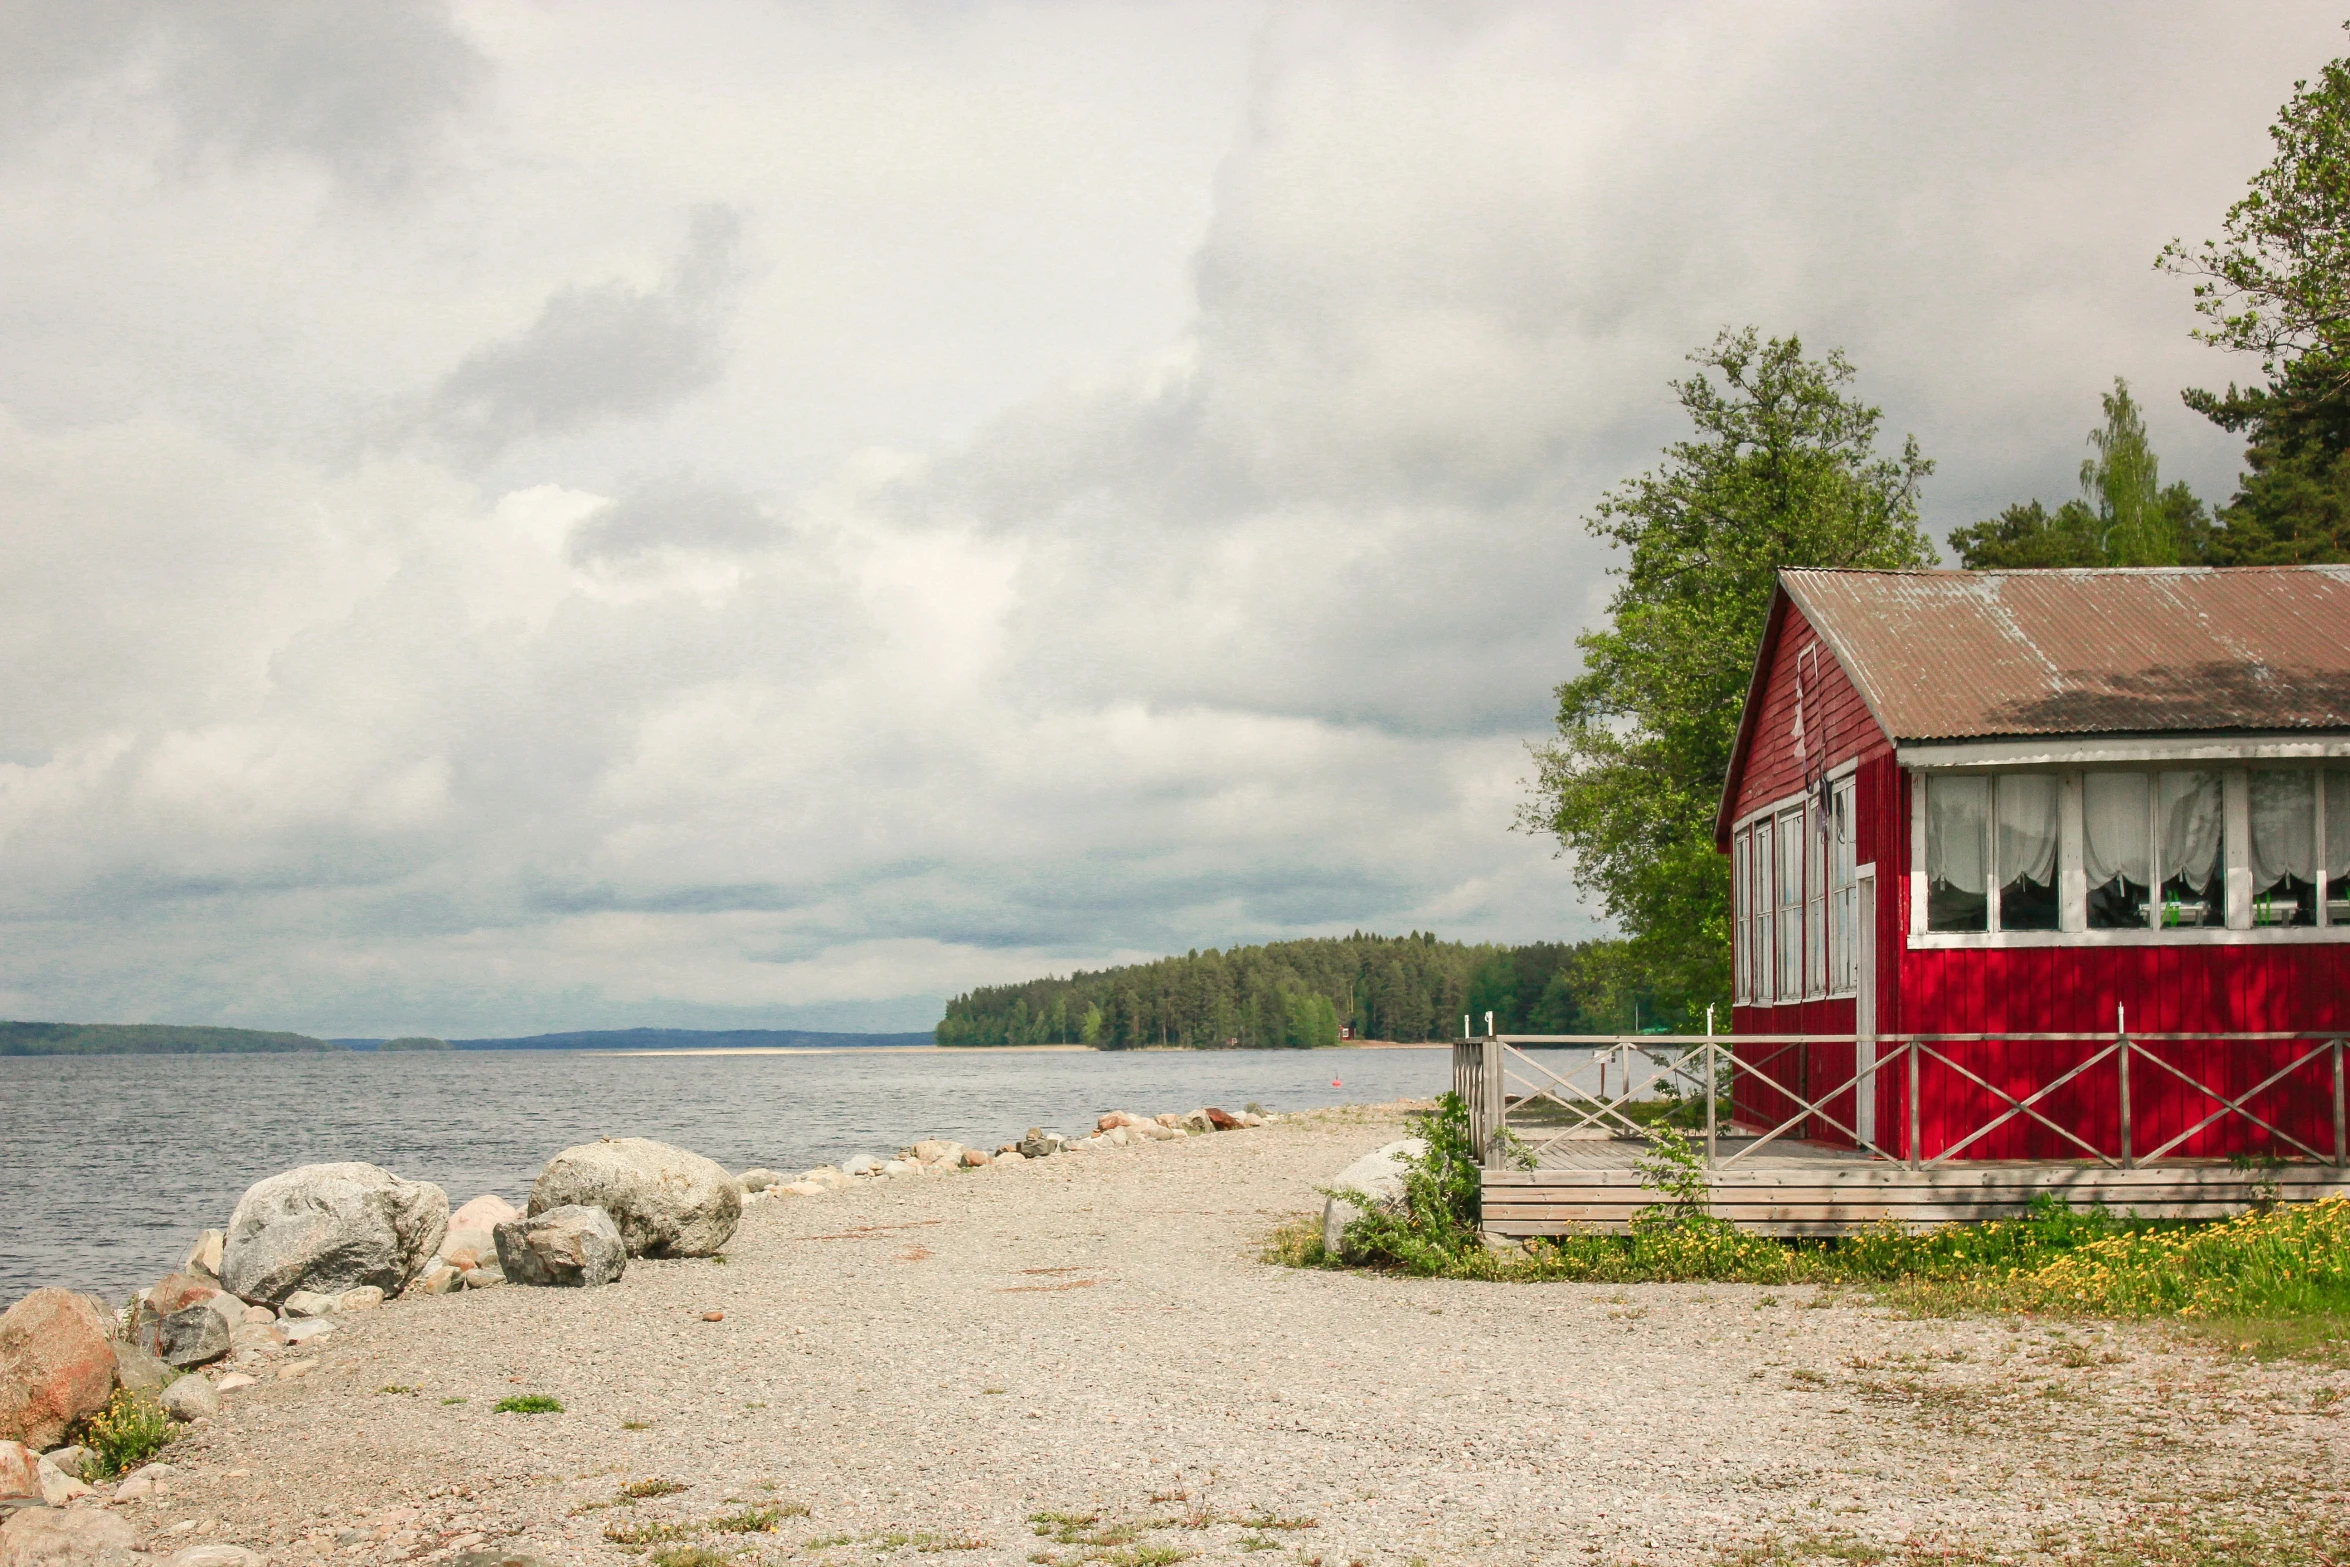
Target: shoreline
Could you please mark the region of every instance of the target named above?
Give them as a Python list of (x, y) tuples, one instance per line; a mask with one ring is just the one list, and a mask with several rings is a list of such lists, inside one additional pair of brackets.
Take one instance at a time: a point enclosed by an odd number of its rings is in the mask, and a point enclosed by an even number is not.
[[(853, 1055), (869, 1050), (887, 1050), (894, 1055), (943, 1054), (965, 1056), (1058, 1053), (1078, 1053), (1121, 1056), (1150, 1054), (1225, 1055), (1242, 1052), (1182, 1046), (1141, 1046), (1112, 1051), (1086, 1044), (1042, 1044), (1009, 1046), (772, 1047), (768, 1046), (577, 1050), (564, 1053), (635, 1057), (699, 1057), (789, 1055)], [(1359, 1041), (1284, 1054), (1321, 1056), (1351, 1050), (1451, 1050), (1450, 1043)], [(1276, 1054), (1265, 1050), (1254, 1054)]]
[[(255, 1361), (263, 1373), (161, 1454), (167, 1473), (75, 1503), (120, 1517), (160, 1563), (183, 1546), (240, 1544), (285, 1567), (519, 1555), (553, 1567), (649, 1567), (647, 1549), (700, 1545), (741, 1561), (843, 1567), (1074, 1567), (1105, 1552), (1394, 1567), (1511, 1561), (1700, 1564), (1949, 1552), (1964, 1559), (2110, 1547), (2188, 1488), (2217, 1532), (2299, 1515), (2350, 1461), (2350, 1433), (2332, 1411), (2350, 1370), (2225, 1362), (2151, 1324), (1905, 1318), (1832, 1290), (1712, 1285), (1498, 1285), (1275, 1267), (1258, 1258), (1274, 1224), (1319, 1209), (1318, 1185), (1400, 1129), (1392, 1103), (1297, 1112), (1241, 1135), (1198, 1135), (851, 1183), (819, 1195), (751, 1200), (721, 1260), (632, 1258), (618, 1283), (594, 1288), (490, 1287), (330, 1314), (328, 1330)], [(530, 1396), (560, 1408), (501, 1414), (498, 1402)]]

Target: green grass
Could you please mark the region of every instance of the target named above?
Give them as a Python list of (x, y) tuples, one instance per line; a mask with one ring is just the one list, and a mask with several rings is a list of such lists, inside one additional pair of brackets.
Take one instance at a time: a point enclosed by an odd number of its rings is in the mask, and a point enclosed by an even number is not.
[(686, 1483), (661, 1478), (649, 1478), (624, 1484), (619, 1489), (619, 1494), (630, 1499), (646, 1499), (678, 1494), (690, 1489)]
[(752, 1508), (711, 1519), (705, 1527), (713, 1532), (732, 1533), (763, 1533), (776, 1531), (784, 1518), (808, 1516), (809, 1508), (799, 1504), (778, 1504)]
[(519, 1394), (502, 1398), (493, 1408), (500, 1413), (533, 1414), (559, 1413), (564, 1411), (563, 1403), (548, 1394)]
[(91, 1453), (96, 1463), (91, 1478), (108, 1479), (144, 1465), (172, 1439), (170, 1421), (159, 1403), (153, 1397), (124, 1388), (115, 1391), (105, 1408), (85, 1418), (75, 1435), (78, 1442)]
[[(1636, 1216), (1628, 1234), (1571, 1234), (1492, 1251), (1477, 1234), (1477, 1175), (1463, 1106), (1450, 1094), (1421, 1123), (1430, 1152), (1405, 1173), (1405, 1201), (1399, 1212), (1369, 1211), (1348, 1227), (1338, 1258), (1324, 1252), (1318, 1225), (1303, 1219), (1283, 1225), (1268, 1239), (1264, 1260), (1294, 1267), (1366, 1266), (1417, 1276), (1516, 1282), (1704, 1282), (1865, 1287), (1882, 1301), (1920, 1316), (1991, 1312), (2171, 1319), (2246, 1345), (2252, 1353), (2338, 1359), (2350, 1356), (2350, 1197), (2277, 1205), (2214, 1223), (2144, 1220), (2097, 1207), (2077, 1212), (2044, 1195), (2023, 1218), (1907, 1232), (1891, 1224), (1831, 1241), (1786, 1241), (1748, 1234), (1702, 1211), (1703, 1173), (1687, 1141), (1666, 1132), (1641, 1165), (1660, 1200)], [(2250, 1330), (2257, 1322), (2302, 1324), (2293, 1329)]]
[(464, 1396), (450, 1396), (441, 1398), (440, 1403), (444, 1406), (463, 1405), (468, 1403), (469, 1399)]
[(654, 1550), (649, 1558), (655, 1567), (728, 1567), (733, 1559), (724, 1553), (702, 1545), (673, 1545)]

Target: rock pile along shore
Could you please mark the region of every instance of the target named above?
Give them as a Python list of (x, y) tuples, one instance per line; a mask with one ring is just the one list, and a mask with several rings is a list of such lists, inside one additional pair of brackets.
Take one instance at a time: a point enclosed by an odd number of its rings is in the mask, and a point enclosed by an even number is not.
[[(36, 1289), (0, 1315), (0, 1567), (144, 1567), (174, 1543), (168, 1567), (264, 1567), (260, 1553), (226, 1541), (143, 1540), (132, 1522), (137, 1504), (168, 1489), (177, 1472), (167, 1461), (116, 1463), (137, 1444), (154, 1452), (176, 1427), (204, 1429), (243, 1388), (306, 1377), (318, 1364), (315, 1352), (354, 1317), (394, 1299), (417, 1299), (500, 1286), (593, 1287), (619, 1283), (631, 1257), (720, 1257), (749, 1203), (814, 1198), (868, 1181), (961, 1174), (999, 1165), (1263, 1126), (1268, 1116), (1206, 1107), (1184, 1114), (1108, 1113), (1082, 1137), (1036, 1127), (993, 1150), (926, 1138), (885, 1159), (865, 1154), (789, 1176), (761, 1167), (735, 1174), (694, 1152), (642, 1138), (607, 1139), (562, 1150), (545, 1163), (522, 1209), (494, 1194), (478, 1195), (452, 1212), (444, 1189), (357, 1161), (304, 1166), (262, 1179), (241, 1197), (224, 1228), (201, 1233), (176, 1269), (117, 1309), (96, 1297), (56, 1288)], [(523, 1567), (529, 1558), (438, 1550), (464, 1567)], [(115, 1428), (146, 1420), (151, 1440), (126, 1446)]]

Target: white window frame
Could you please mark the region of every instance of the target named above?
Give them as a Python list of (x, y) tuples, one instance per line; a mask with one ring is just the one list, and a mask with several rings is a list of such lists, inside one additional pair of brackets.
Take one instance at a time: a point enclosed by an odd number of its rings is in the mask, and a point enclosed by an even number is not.
[(1829, 947), (1827, 980), (1824, 988), (1827, 995), (1857, 994), (1859, 974), (1858, 883), (1856, 816), (1856, 775), (1849, 775), (1831, 781), (1831, 820), (1827, 918)]
[[(1735, 981), (1734, 995), (1741, 1004), (1762, 1007), (1795, 1005), (1801, 1001), (1850, 998), (1857, 995), (1859, 931), (1851, 930), (1851, 952), (1838, 960), (1833, 927), (1840, 898), (1857, 910), (1857, 757), (1828, 769), (1832, 809), (1842, 809), (1846, 842), (1831, 841), (1816, 853), (1816, 791), (1785, 794), (1734, 819), (1731, 841), (1741, 869), (1733, 868), (1733, 931), (1744, 976)], [(1790, 908), (1779, 904), (1781, 856), (1791, 848), (1801, 857), (1803, 893)], [(1792, 990), (1780, 985), (1791, 941), (1798, 966)], [(1835, 879), (1849, 863), (1854, 874), (1842, 888)], [(1815, 874), (1823, 875), (1827, 885), (1815, 891), (1810, 882)]]
[[(1967, 765), (1947, 767), (1904, 766), (1910, 797), (1909, 929), (1905, 941), (1913, 949), (1996, 947), (2273, 944), (2288, 945), (2350, 941), (2350, 924), (2333, 920), (2328, 905), (2349, 878), (2329, 878), (2325, 852), (2327, 827), (2325, 773), (2350, 771), (2350, 758), (2332, 747), (2245, 745), (2234, 755), (2219, 755), (2207, 743), (2167, 753), (2141, 742), (2090, 753), (2102, 766), (2069, 766), (2053, 755), (2008, 747), (2009, 765), (1988, 765), (1970, 758)], [(2224, 918), (2219, 926), (2172, 928), (2159, 925), (2164, 868), (2160, 862), (2158, 821), (2149, 820), (2152, 889), (2147, 928), (2086, 929), (2087, 888), (2083, 858), (2083, 780), (2090, 771), (2168, 772), (2216, 771), (2222, 776), (2224, 817)], [(1996, 787), (1991, 791), (1993, 819), (1989, 833), (1989, 911), (1984, 932), (1934, 932), (1927, 928), (1926, 782), (1930, 777), (1962, 774), (2051, 773), (2059, 777), (2059, 930), (2006, 932), (1998, 929)], [(2251, 766), (2289, 768), (2298, 764), (2315, 773), (2316, 924), (2309, 926), (2253, 926), (2249, 801)], [(2159, 788), (2149, 787), (2149, 815), (2159, 812)]]

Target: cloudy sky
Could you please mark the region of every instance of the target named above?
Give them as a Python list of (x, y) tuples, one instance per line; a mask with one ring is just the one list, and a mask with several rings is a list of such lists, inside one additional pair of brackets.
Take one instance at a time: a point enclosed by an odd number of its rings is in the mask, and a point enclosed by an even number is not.
[(2187, 286), (2150, 268), (2164, 239), (2215, 233), (2291, 84), (2346, 48), (2336, 11), (2300, 4), (1833, 4), (695, 3), (0, 0), (0, 1015), (462, 1034), (628, 1025), (924, 1028), (962, 987), (1191, 947), (1362, 928), (1519, 940), (1597, 930), (1550, 844), (1509, 831), (1526, 757), (1609, 582), (1580, 518), (1679, 431), (1667, 381), (1720, 326), (1749, 323), (1851, 353), (1869, 395), (1941, 465), (1926, 498), (1936, 534), (2018, 497), (2069, 495), (2099, 392), (2119, 373), (2143, 394), (2169, 473), (2224, 496), (2236, 454), (2175, 398), (2248, 369), (2191, 342)]

